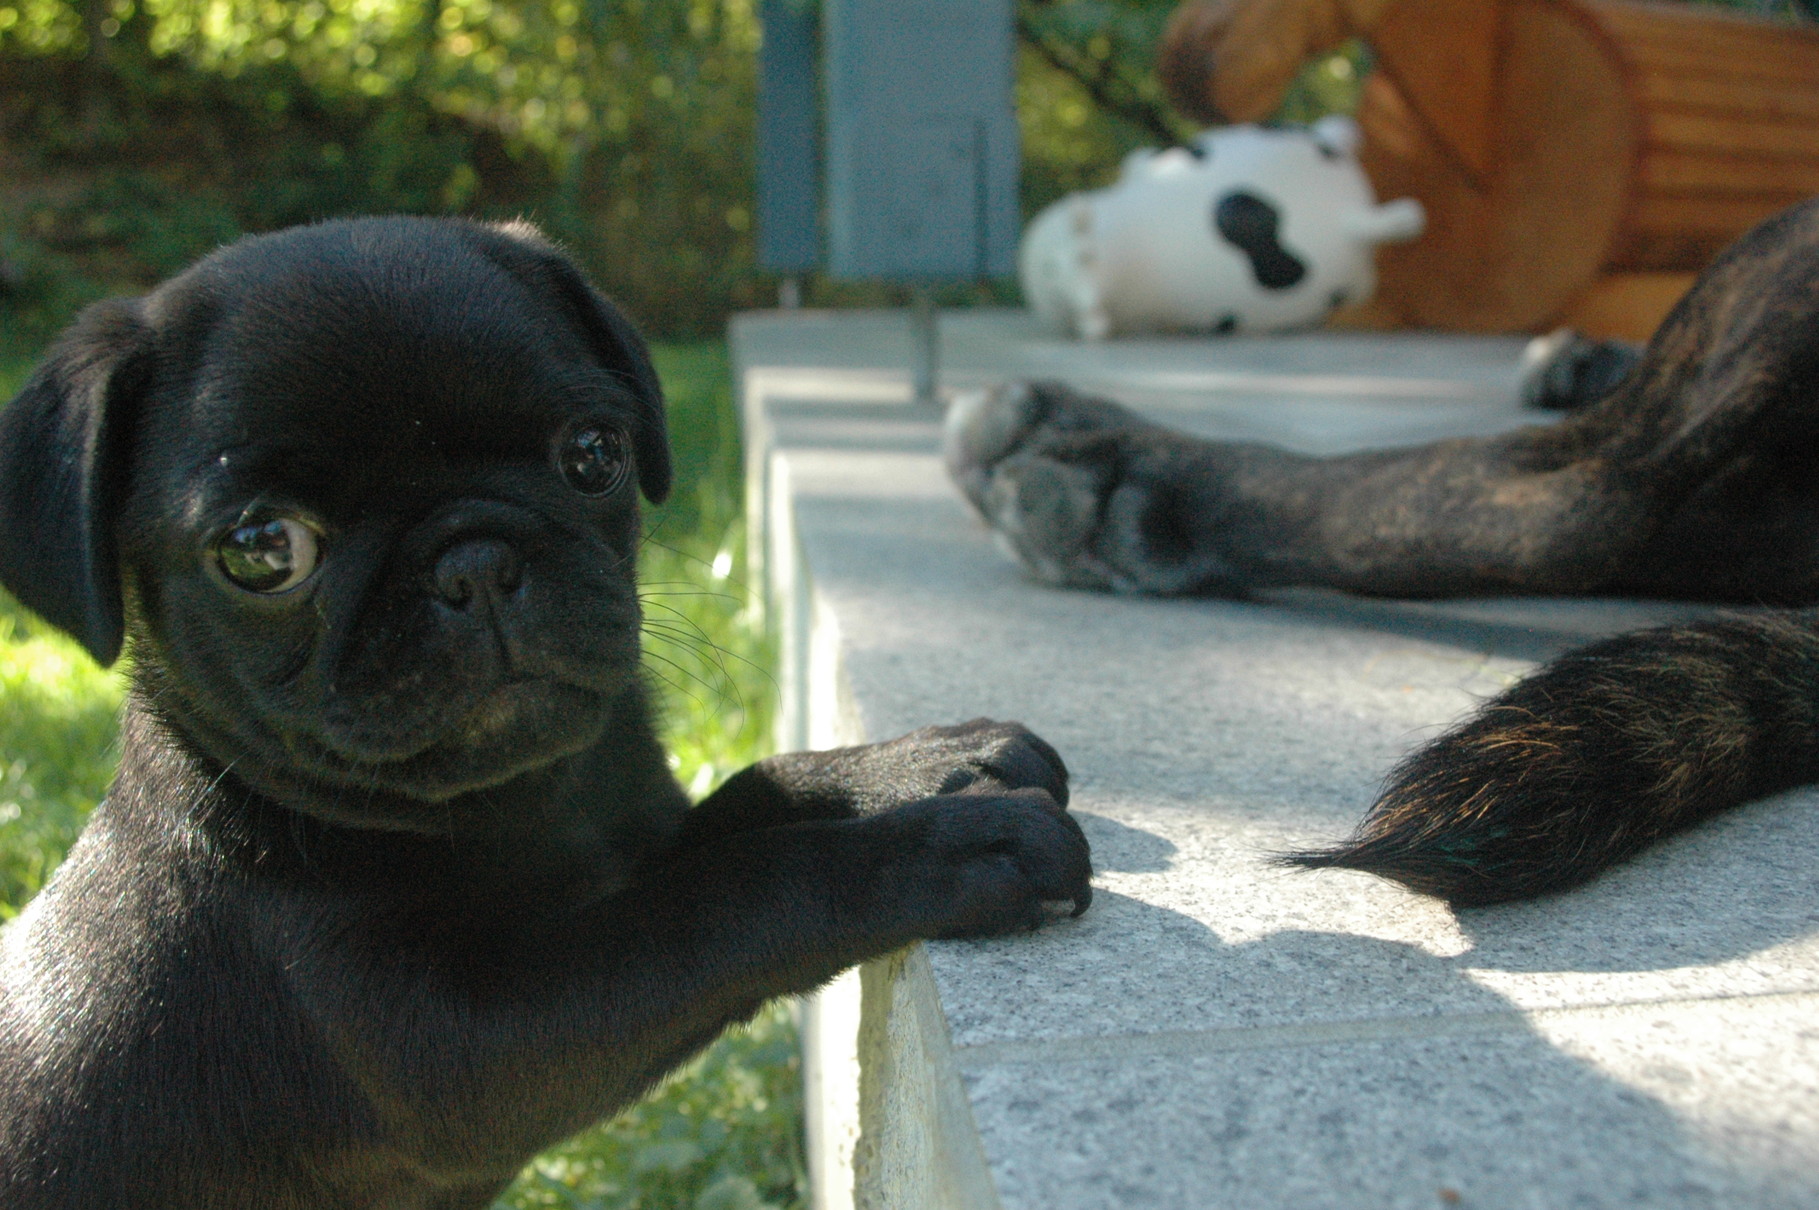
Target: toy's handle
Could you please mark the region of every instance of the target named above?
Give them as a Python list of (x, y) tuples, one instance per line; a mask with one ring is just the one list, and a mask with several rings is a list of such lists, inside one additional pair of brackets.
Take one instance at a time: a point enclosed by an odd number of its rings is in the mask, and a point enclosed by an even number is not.
[(1362, 242), (1370, 244), (1406, 242), (1419, 236), (1425, 228), (1426, 218), (1424, 209), (1418, 201), (1412, 198), (1401, 198), (1366, 209), (1350, 211), (1341, 220), (1345, 231)]

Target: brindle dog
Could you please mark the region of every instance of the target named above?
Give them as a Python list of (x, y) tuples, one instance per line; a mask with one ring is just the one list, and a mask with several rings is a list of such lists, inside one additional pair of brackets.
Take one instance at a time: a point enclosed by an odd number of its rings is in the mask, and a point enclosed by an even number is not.
[[(1031, 573), (1051, 583), (1125, 591), (1238, 595), (1257, 587), (1299, 584), (1394, 596), (1605, 593), (1792, 606), (1819, 600), (1819, 200), (1769, 219), (1727, 250), (1666, 319), (1631, 372), (1609, 393), (1560, 422), (1496, 436), (1326, 458), (1182, 435), (1054, 383), (1016, 384), (956, 407), (949, 421), (948, 462), (962, 490)], [(1363, 868), (1462, 905), (1520, 898), (1570, 886), (1701, 817), (1767, 793), (1819, 780), (1819, 611), (1789, 611), (1632, 633), (1571, 653), (1487, 704), (1474, 718), (1406, 759), (1349, 843), (1287, 857), (1294, 865)]]

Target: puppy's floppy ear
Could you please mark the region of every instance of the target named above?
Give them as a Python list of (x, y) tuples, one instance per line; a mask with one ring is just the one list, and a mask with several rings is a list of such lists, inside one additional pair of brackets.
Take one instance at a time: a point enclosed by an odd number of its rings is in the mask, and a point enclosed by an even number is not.
[(505, 238), (514, 254), (504, 267), (552, 292), (578, 320), (603, 366), (623, 377), (639, 407), (638, 427), (633, 437), (641, 491), (653, 503), (661, 503), (671, 490), (672, 472), (662, 389), (643, 338), (623, 314), (585, 280), (578, 268), (530, 223), (519, 221), (489, 225), (489, 229)]
[(113, 528), (126, 473), (123, 451), (131, 425), (130, 404), (149, 375), (149, 341), (137, 300), (112, 300), (89, 307), (60, 339), (18, 395), (0, 414), (0, 582), (31, 610), (77, 639), (105, 667), (118, 657), (123, 637), (122, 593)]

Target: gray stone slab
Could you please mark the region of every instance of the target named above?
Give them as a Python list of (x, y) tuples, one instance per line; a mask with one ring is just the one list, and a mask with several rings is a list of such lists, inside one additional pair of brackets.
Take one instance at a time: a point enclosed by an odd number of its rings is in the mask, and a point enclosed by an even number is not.
[(1819, 996), (1782, 996), (1728, 1002), (1633, 1006), (1537, 1018), (1511, 1014), (1490, 997), (1476, 1016), (1453, 1015), (1433, 1029), (1275, 1033), (1232, 1047), (1122, 1054), (1080, 1061), (970, 1064), (963, 1076), (1003, 1204), (1020, 1206), (1163, 1207), (1493, 1207), (1811, 1207), (1819, 1188), (1810, 1160), (1816, 1122), (1811, 1092), (1819, 1061), (1811, 1024)]
[[(1067, 1208), (1143, 1206), (1508, 1206), (1750, 1206), (1819, 1204), (1819, 815), (1813, 790), (1754, 805), (1655, 850), (1580, 892), (1462, 914), (1363, 875), (1285, 873), (1270, 854), (1347, 831), (1394, 760), (1543, 659), (1600, 633), (1698, 615), (1696, 606), (1612, 600), (1374, 601), (1299, 589), (1244, 602), (1132, 598), (1044, 589), (1006, 562), (945, 481), (936, 452), (937, 417), (906, 404), (900, 317), (752, 317), (733, 330), (768, 529), (761, 535), (786, 633), (786, 709), (796, 739), (883, 738), (925, 723), (983, 715), (1023, 719), (1063, 751), (1099, 870), (1093, 911), (1032, 936), (940, 945), (876, 974), (857, 1043), (833, 1048), (899, 1091), (855, 1105), (859, 1204)], [(1517, 341), (1360, 336), (1068, 346), (1034, 333), (1017, 317), (980, 314), (946, 322), (950, 380), (1046, 373), (1087, 381), (1163, 419), (1208, 433), (1287, 440), (1314, 451), (1533, 423), (1512, 403)], [(943, 1156), (982, 1153), (990, 1182), (933, 1181)], [(837, 1164), (819, 1194), (830, 1207), (844, 1195)]]

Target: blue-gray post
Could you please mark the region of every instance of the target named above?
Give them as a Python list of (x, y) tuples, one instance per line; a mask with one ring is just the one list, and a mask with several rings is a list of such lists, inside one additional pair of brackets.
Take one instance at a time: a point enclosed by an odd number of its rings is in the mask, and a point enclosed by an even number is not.
[(760, 11), (762, 30), (758, 80), (758, 156), (756, 217), (760, 266), (785, 275), (807, 273), (819, 265), (821, 242), (820, 221), (818, 29), (816, 0), (763, 0)]
[(1013, 95), (1014, 41), (1011, 0), (823, 0), (827, 108), (828, 238), (831, 272), (839, 277), (907, 282), (965, 281), (1014, 272), (1018, 223), (1017, 190), (1019, 147)]

